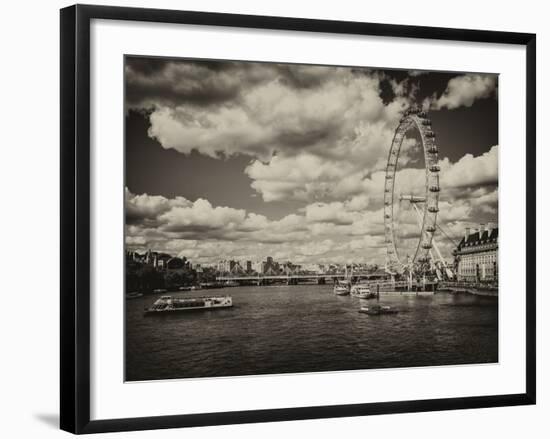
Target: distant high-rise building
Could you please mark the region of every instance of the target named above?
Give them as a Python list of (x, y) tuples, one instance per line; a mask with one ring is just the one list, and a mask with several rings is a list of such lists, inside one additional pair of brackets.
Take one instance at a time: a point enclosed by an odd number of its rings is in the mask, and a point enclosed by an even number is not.
[(274, 262), (273, 258), (271, 256), (267, 256), (266, 261), (262, 271), (264, 274), (268, 273), (273, 274), (278, 273), (279, 269), (278, 263)]
[(261, 273), (263, 273), (263, 262), (261, 261), (256, 261), (252, 263), (252, 272)]
[(217, 271), (221, 273), (228, 273), (232, 272), (237, 263), (236, 261), (232, 260), (223, 260), (218, 263), (217, 267)]

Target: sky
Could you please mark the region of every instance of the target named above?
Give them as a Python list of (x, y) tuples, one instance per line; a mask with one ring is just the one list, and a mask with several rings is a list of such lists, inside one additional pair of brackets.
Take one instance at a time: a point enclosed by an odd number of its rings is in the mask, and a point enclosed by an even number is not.
[[(296, 263), (385, 263), (383, 196), (386, 160), (395, 130), (404, 111), (412, 105), (420, 105), (429, 113), (440, 154), (440, 211), (437, 222), (451, 239), (435, 233), (443, 255), (450, 258), (454, 240), (457, 244), (467, 227), (476, 227), (481, 223), (498, 222), (498, 75), (481, 73), (408, 71), (361, 67), (347, 67), (126, 56), (125, 63), (126, 245), (129, 250), (149, 249), (187, 257), (196, 263), (214, 263), (223, 259), (264, 260), (267, 256)], [(396, 194), (424, 194), (424, 162), (418, 134), (410, 131), (402, 147), (396, 179)], [(410, 205), (400, 203), (394, 207), (400, 254), (409, 254), (418, 242), (419, 226)]]

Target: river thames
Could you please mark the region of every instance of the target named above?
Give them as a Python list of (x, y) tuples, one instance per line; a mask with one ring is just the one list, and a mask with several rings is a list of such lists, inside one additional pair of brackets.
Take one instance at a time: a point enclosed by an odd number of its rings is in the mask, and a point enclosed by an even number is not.
[(161, 295), (150, 295), (126, 301), (126, 381), (165, 379), (351, 370), (361, 369), (491, 363), (498, 361), (498, 299), (464, 294), (437, 293), (430, 296), (381, 296), (379, 303), (391, 305), (400, 311), (395, 315), (369, 316), (358, 312), (362, 302), (374, 304), (377, 300), (362, 301), (350, 296), (335, 296), (330, 285), (237, 287), (196, 292), (165, 293), (177, 297), (189, 297), (205, 295), (232, 295), (234, 308), (166, 314), (144, 317), (144, 308), (149, 306)]

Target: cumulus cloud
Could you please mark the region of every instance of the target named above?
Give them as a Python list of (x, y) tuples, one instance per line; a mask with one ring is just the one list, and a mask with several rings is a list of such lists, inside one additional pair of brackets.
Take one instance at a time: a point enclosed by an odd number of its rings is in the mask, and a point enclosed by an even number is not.
[(223, 228), (227, 230), (231, 230), (237, 227), (245, 221), (246, 217), (246, 212), (241, 209), (236, 209), (228, 207), (213, 207), (209, 201), (200, 198), (187, 207), (175, 207), (160, 215), (159, 219), (163, 225), (161, 229), (172, 232), (180, 232), (189, 231), (198, 233)]
[[(276, 156), (266, 163), (256, 159), (244, 171), (252, 181), (251, 185), (263, 198), (267, 202), (288, 199), (304, 201), (311, 201), (325, 199), (340, 199), (359, 194), (363, 195), (363, 203), (368, 202), (367, 194), (376, 193), (375, 197), (380, 196), (379, 185), (383, 180), (387, 157), (387, 146), (383, 147), (385, 141), (391, 143), (392, 133), (380, 131), (370, 137), (382, 148), (363, 158), (364, 151), (359, 149), (350, 151), (351, 155), (340, 159), (331, 159), (306, 153), (293, 157)], [(405, 139), (402, 148), (403, 153), (400, 162), (405, 165), (411, 160), (409, 153), (417, 144), (415, 139)]]
[(452, 78), (449, 82), (446, 89), (439, 98), (432, 97), (431, 102), (428, 100), (427, 104), (432, 109), (438, 110), (444, 108), (451, 110), (464, 106), (471, 107), (475, 100), (489, 97), (495, 92), (497, 85), (497, 80), (498, 76), (493, 74), (468, 74)]
[(410, 79), (416, 75), (410, 75), (410, 76), (400, 81), (394, 78), (390, 77), (386, 77), (387, 82), (388, 81), (393, 93), (395, 97), (404, 97), (408, 98), (411, 102), (414, 101), (419, 90), (419, 84)]
[(244, 171), (252, 180), (251, 186), (262, 195), (264, 201), (275, 201), (285, 199), (312, 200), (327, 197), (333, 189), (333, 184), (353, 170), (353, 165), (346, 161), (333, 162), (311, 154), (303, 154), (297, 157), (288, 157), (276, 156), (266, 163), (255, 159)]
[(313, 242), (307, 243), (301, 246), (299, 250), (301, 255), (308, 256), (316, 256), (320, 255), (325, 254), (332, 250), (334, 246), (334, 242), (329, 239), (317, 242)]
[(488, 152), (476, 157), (471, 154), (467, 154), (461, 158), (458, 162), (451, 164), (448, 159), (442, 160), (440, 164), (442, 169), (442, 176), (441, 183), (443, 187), (454, 188), (458, 188), (491, 185), (496, 185), (498, 182), (498, 145), (494, 145)]
[(472, 203), (473, 208), (478, 210), (480, 217), (488, 215), (492, 217), (491, 219), (495, 218), (498, 214), (498, 188), (487, 188), (487, 189), (480, 191), (476, 196), (472, 197)]
[(132, 224), (132, 223), (147, 219), (151, 220), (156, 218), (161, 214), (168, 211), (173, 207), (185, 207), (191, 205), (191, 202), (182, 197), (178, 197), (171, 199), (166, 198), (162, 196), (149, 195), (146, 193), (137, 195), (132, 193), (128, 188), (125, 188), (126, 224)]
[[(130, 58), (126, 66), (127, 99), (129, 108), (149, 109), (149, 136), (157, 140), (162, 147), (189, 154), (193, 151), (216, 158), (238, 155), (249, 155), (253, 161), (246, 171), (252, 179), (253, 187), (268, 201), (275, 201), (288, 196), (298, 199), (323, 195), (323, 181), (333, 184), (338, 170), (348, 173), (350, 169), (383, 167), (386, 147), (391, 140), (395, 126), (403, 111), (410, 105), (412, 88), (407, 81), (388, 80), (395, 92), (395, 99), (384, 104), (380, 96), (380, 85), (384, 75), (369, 70), (321, 66), (299, 66), (255, 63), (153, 62), (139, 58)], [(305, 174), (306, 182), (298, 182), (296, 175), (289, 180), (280, 176), (283, 168), (294, 158), (301, 173), (312, 167), (322, 167), (321, 175)]]
[(268, 161), (276, 154), (286, 157), (292, 157), (303, 153), (335, 159), (363, 158), (369, 164), (371, 157), (378, 157), (391, 138), (395, 123), (400, 116), (400, 112), (408, 105), (406, 98), (400, 97), (391, 105), (385, 107), (379, 95), (379, 79), (375, 76), (354, 74), (347, 69), (328, 67), (309, 67), (308, 71), (321, 71), (319, 83), (311, 87), (296, 89), (291, 82), (282, 80), (278, 77), (256, 84), (249, 88), (243, 87), (238, 99), (214, 108), (185, 105), (169, 106), (158, 104), (150, 115), (149, 135), (157, 140), (164, 148), (171, 149), (187, 154), (194, 150), (212, 157), (230, 156), (237, 154), (245, 154), (262, 161)]
[(319, 203), (308, 205), (305, 210), (306, 212), (306, 219), (310, 222), (326, 222), (339, 225), (351, 225), (354, 221), (354, 214), (344, 209), (343, 203), (339, 202), (333, 202), (331, 203)]
[[(259, 259), (268, 255), (285, 255), (296, 262), (311, 262), (311, 256), (319, 261), (324, 257), (333, 257), (332, 263), (362, 250), (367, 242), (375, 243), (375, 237), (370, 241), (363, 239), (370, 234), (380, 236), (382, 232), (382, 212), (362, 210), (368, 203), (360, 195), (340, 203), (314, 203), (301, 210), (302, 214), (289, 214), (278, 220), (271, 220), (263, 215), (223, 206), (214, 206), (207, 200), (200, 198), (193, 202), (186, 200), (182, 204), (181, 199), (151, 198), (156, 209), (148, 209), (147, 213), (126, 227), (126, 247), (143, 251), (147, 248), (192, 257), (197, 261), (212, 262), (224, 254)], [(127, 190), (126, 208), (136, 205), (136, 200), (150, 200), (149, 195), (135, 195)], [(351, 246), (351, 242), (360, 238), (364, 244)], [(367, 258), (358, 253), (356, 257)]]

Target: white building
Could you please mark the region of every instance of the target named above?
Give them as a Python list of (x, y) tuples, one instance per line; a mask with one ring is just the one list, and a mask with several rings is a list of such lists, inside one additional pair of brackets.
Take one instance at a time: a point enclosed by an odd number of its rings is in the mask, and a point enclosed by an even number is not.
[(464, 236), (458, 246), (456, 254), (458, 260), (457, 281), (482, 282), (498, 282), (498, 228), (489, 223), (486, 228), (484, 224), (472, 232), (470, 228), (467, 228)]

